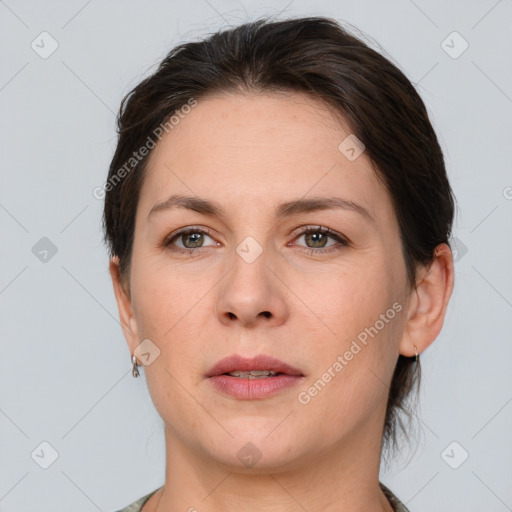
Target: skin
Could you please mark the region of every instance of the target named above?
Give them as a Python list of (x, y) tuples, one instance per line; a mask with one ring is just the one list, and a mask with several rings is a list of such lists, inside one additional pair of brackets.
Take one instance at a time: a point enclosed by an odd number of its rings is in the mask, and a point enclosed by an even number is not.
[[(123, 329), (131, 354), (148, 337), (161, 353), (144, 371), (152, 400), (164, 423), (167, 458), (165, 485), (144, 505), (143, 512), (208, 511), (392, 511), (378, 484), (382, 435), (389, 385), (398, 356), (423, 352), (440, 333), (453, 286), (452, 254), (447, 244), (438, 245), (438, 256), (429, 267), (418, 267), (416, 290), (408, 289), (396, 217), (388, 194), (364, 152), (352, 162), (337, 147), (351, 132), (340, 117), (315, 99), (299, 93), (227, 94), (203, 99), (152, 151), (137, 210), (131, 269), (128, 282), (121, 281), (117, 257), (111, 259), (110, 270)], [(218, 360), (228, 355), (271, 355), (303, 371), (303, 382), (266, 399), (239, 400), (218, 392), (204, 375)], [(305, 405), (299, 402), (297, 394), (311, 387), (350, 347), (357, 335), (372, 325), (397, 301), (403, 308)], [(273, 211), (281, 203), (298, 199), (336, 195), (363, 206), (374, 220), (354, 210), (338, 208), (299, 214), (278, 220)], [(179, 207), (147, 216), (153, 205), (166, 200), (173, 193), (219, 201), (226, 214), (218, 218)], [(253, 237), (263, 252), (250, 264), (235, 250), (246, 237)], [(212, 230), (198, 243), (193, 236), (178, 236), (168, 248), (162, 242), (179, 229), (188, 226)], [(324, 226), (349, 239), (343, 246), (334, 238), (300, 234), (307, 226)], [(262, 456), (251, 468), (237, 458), (238, 451), (250, 441)], [(324, 245), (332, 252), (316, 253)]]

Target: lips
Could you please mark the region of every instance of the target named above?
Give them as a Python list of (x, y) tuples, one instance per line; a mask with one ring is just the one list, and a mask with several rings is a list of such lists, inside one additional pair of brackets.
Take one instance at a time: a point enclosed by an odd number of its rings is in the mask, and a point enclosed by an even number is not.
[(217, 362), (207, 374), (207, 381), (219, 394), (240, 400), (262, 400), (270, 398), (298, 386), (305, 378), (301, 371), (279, 360), (262, 354), (252, 358), (244, 358), (238, 355), (232, 355)]
[(267, 370), (273, 373), (294, 376), (303, 376), (301, 371), (275, 358), (265, 355), (261, 355), (251, 358), (244, 358), (238, 355), (231, 355), (220, 360), (207, 372), (206, 377), (214, 377), (233, 372), (263, 371)]

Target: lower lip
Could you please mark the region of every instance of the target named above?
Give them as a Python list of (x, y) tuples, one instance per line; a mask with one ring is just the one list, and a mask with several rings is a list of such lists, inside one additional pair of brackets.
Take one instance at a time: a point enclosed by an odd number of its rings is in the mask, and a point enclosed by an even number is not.
[(299, 383), (305, 377), (301, 376), (281, 375), (273, 377), (249, 379), (235, 377), (223, 374), (218, 376), (210, 377), (209, 379), (215, 388), (221, 392), (239, 399), (244, 399), (248, 400), (266, 398), (274, 395)]

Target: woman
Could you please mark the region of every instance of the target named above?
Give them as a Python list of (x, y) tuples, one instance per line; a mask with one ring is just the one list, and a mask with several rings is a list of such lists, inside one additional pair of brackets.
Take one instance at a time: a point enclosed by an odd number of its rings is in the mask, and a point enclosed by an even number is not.
[(122, 102), (119, 119), (119, 140), (105, 187), (104, 234), (111, 254), (110, 269), (123, 330), (131, 353), (134, 377), (143, 364), (152, 400), (165, 425), (166, 469), (165, 484), (122, 510), (128, 512), (269, 510), (278, 511), (403, 511), (408, 509), (378, 480), (382, 446), (393, 444), (400, 423), (398, 414), (419, 376), (419, 355), (436, 339), (442, 327), (453, 284), (453, 261), (449, 245), (454, 203), (439, 145), (423, 103), (410, 82), (393, 64), (328, 18), (306, 18), (275, 22), (260, 20), (172, 50), (153, 75), (141, 82)]

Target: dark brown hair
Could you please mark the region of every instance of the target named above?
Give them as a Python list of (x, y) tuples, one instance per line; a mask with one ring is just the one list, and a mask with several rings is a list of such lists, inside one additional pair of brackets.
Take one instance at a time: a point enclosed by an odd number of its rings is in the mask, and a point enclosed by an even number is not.
[[(171, 50), (153, 74), (145, 79), (123, 98), (118, 117), (118, 141), (105, 188), (104, 218), (105, 241), (111, 256), (119, 256), (121, 276), (129, 291), (129, 275), (136, 209), (149, 155), (133, 157), (134, 153), (143, 148), (163, 124), (170, 128), (169, 120), (189, 103), (211, 95), (226, 93), (289, 91), (303, 92), (323, 101), (346, 120), (353, 134), (363, 143), (377, 175), (389, 192), (399, 225), (403, 252), (410, 288), (415, 286), (416, 266), (431, 263), (436, 245), (449, 242), (454, 212), (454, 199), (446, 173), (442, 151), (422, 100), (406, 76), (389, 60), (349, 32), (334, 20), (320, 17), (309, 17), (275, 21), (265, 18), (213, 34), (204, 40), (182, 44)], [(419, 383), (418, 367), (413, 358), (399, 356), (391, 384), (384, 428), (384, 441), (396, 441), (396, 424), (404, 428), (398, 412), (407, 411), (406, 400), (415, 382)]]

